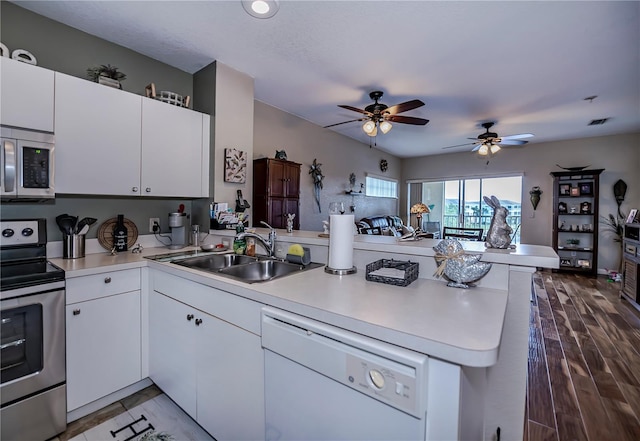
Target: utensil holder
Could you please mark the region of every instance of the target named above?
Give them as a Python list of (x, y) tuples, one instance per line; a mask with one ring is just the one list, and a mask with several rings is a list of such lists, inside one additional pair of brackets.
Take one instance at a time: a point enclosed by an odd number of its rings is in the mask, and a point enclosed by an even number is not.
[(63, 234), (63, 259), (72, 259), (81, 258), (85, 257), (85, 235), (76, 235), (78, 234), (69, 235)]

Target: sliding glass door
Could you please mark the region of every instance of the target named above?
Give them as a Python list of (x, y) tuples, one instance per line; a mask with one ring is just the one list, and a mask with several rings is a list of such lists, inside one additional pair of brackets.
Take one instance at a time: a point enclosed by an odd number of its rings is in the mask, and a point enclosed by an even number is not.
[(513, 243), (519, 243), (520, 234), (519, 227), (521, 220), (521, 210), (522, 176), (509, 176), (502, 177), (462, 179), (439, 181), (410, 183), (409, 188), (409, 207), (416, 203), (421, 202), (429, 207), (430, 213), (423, 216), (421, 228), (425, 231), (442, 231), (442, 227), (483, 228), (483, 235), (487, 234), (493, 212), (493, 209), (484, 202), (483, 197), (496, 196), (509, 211), (508, 223), (516, 232)]

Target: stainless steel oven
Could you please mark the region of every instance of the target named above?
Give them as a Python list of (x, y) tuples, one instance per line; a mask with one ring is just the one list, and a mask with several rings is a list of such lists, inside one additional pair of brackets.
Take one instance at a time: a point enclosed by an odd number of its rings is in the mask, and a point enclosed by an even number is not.
[(46, 260), (46, 224), (44, 219), (0, 221), (1, 284), (0, 293), (0, 313), (1, 317), (0, 340), (1, 355), (0, 386), (1, 405), (0, 410), (1, 440), (46, 440), (65, 430), (66, 424), (65, 324), (65, 289), (64, 272)]
[(0, 130), (0, 195), (3, 201), (24, 200), (48, 200), (55, 197), (54, 174), (54, 134), (18, 129), (2, 126)]

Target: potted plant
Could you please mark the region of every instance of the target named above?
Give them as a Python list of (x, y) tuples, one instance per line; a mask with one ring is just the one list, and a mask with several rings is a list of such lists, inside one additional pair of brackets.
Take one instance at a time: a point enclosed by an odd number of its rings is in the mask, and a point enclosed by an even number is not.
[(121, 81), (126, 80), (126, 75), (118, 70), (118, 67), (107, 65), (94, 66), (87, 69), (88, 76), (92, 81), (120, 89), (122, 89)]
[(620, 273), (622, 272), (623, 262), (622, 256), (623, 246), (623, 241), (625, 218), (624, 213), (619, 213), (616, 217), (616, 215), (610, 213), (607, 217), (603, 217), (605, 227), (607, 232), (615, 234), (614, 241), (620, 244), (619, 250), (620, 262)]

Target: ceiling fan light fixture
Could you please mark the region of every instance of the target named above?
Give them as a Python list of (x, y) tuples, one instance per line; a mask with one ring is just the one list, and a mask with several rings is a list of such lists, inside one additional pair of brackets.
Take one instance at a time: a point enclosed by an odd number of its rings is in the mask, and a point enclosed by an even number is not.
[(492, 143), (490, 147), (490, 151), (493, 155), (494, 154), (501, 150), (501, 147), (499, 145), (495, 144)]
[(242, 0), (243, 7), (248, 14), (256, 18), (265, 19), (271, 18), (277, 13), (279, 9), (279, 5), (278, 0)]
[(382, 121), (379, 126), (383, 134), (385, 134), (389, 132), (392, 128), (392, 124), (385, 120), (386, 121)]
[(489, 148), (486, 143), (483, 143), (478, 150), (478, 154), (481, 156), (485, 156), (488, 155), (489, 151)]
[(370, 121), (366, 121), (363, 125), (362, 128), (365, 133), (370, 136), (375, 136), (377, 133), (377, 127), (375, 122), (371, 120), (368, 120)]

